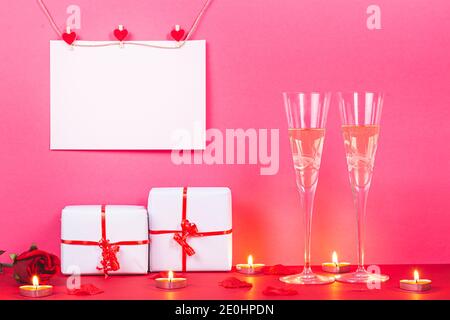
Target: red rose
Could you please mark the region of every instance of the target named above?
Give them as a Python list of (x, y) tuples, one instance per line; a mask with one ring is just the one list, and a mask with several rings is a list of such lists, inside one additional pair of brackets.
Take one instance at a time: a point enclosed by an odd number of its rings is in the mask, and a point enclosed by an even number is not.
[(35, 247), (31, 247), (29, 251), (24, 252), (16, 257), (13, 264), (14, 278), (18, 281), (24, 283), (32, 283), (32, 277), (37, 274), (40, 283), (45, 283), (55, 274), (59, 272), (60, 268), (60, 261), (58, 257), (54, 255), (38, 249)]

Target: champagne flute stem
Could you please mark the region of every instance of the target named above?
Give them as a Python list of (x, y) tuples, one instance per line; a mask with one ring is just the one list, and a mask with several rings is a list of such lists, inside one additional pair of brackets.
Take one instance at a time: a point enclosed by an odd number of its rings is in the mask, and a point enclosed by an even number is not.
[(365, 230), (366, 210), (366, 206), (369, 187), (368, 185), (362, 188), (355, 187), (354, 192), (353, 190), (356, 210), (357, 220), (357, 237), (358, 259), (358, 265), (357, 272), (361, 271), (361, 273), (365, 271), (364, 267), (364, 263), (365, 247), (364, 249), (365, 241)]
[(311, 239), (312, 221), (313, 205), (316, 189), (315, 185), (310, 188), (302, 188), (299, 190), (304, 213), (305, 240), (304, 259), (304, 268), (303, 273), (308, 274), (312, 273), (311, 268), (310, 251), (311, 253)]

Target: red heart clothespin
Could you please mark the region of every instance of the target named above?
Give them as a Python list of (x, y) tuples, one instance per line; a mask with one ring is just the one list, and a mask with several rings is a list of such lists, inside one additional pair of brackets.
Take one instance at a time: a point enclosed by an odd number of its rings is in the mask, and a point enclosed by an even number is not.
[(72, 45), (74, 41), (75, 41), (77, 36), (75, 32), (71, 30), (69, 26), (66, 27), (66, 32), (62, 34), (62, 38), (68, 45)]
[(119, 25), (117, 29), (114, 30), (114, 35), (121, 43), (128, 35), (128, 33), (127, 29), (125, 29), (123, 25)]
[(174, 29), (172, 30), (170, 34), (173, 39), (178, 42), (184, 39), (185, 31), (182, 29), (181, 29), (179, 25), (175, 25)]

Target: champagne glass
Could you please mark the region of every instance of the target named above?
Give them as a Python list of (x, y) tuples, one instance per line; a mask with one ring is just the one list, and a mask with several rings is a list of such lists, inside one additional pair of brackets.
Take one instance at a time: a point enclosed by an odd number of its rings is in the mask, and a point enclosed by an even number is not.
[(371, 273), (366, 270), (364, 266), (364, 254), (366, 205), (368, 192), (370, 188), (373, 172), (375, 156), (377, 148), (380, 128), (380, 123), (383, 101), (383, 93), (359, 92), (351, 92), (347, 93), (338, 93), (343, 136), (347, 162), (348, 172), (356, 210), (357, 224), (357, 232), (358, 266), (356, 271), (352, 273), (338, 276), (337, 280), (341, 282), (354, 283), (381, 282), (386, 281), (390, 278), (386, 275)]
[(283, 93), (284, 101), (288, 122), (290, 143), (296, 177), (297, 188), (299, 192), (303, 211), (305, 232), (304, 267), (303, 272), (299, 274), (291, 275), (279, 278), (283, 282), (293, 284), (326, 284), (334, 282), (335, 278), (330, 276), (317, 275), (312, 272), (311, 267), (310, 255), (311, 243), (311, 225), (314, 199), (318, 178), (325, 133), (325, 126), (330, 100), (331, 94), (327, 92), (321, 93), (316, 92), (310, 93), (294, 92), (292, 93)]

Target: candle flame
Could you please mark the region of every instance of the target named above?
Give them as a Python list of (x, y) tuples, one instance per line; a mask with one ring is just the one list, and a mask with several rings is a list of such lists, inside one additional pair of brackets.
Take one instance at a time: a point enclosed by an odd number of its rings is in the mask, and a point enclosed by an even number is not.
[(168, 278), (170, 282), (174, 277), (174, 275), (173, 271), (169, 271), (168, 274)]
[(336, 265), (338, 265), (338, 256), (336, 252), (337, 251), (333, 251), (332, 256), (332, 262)]
[(38, 276), (34, 275), (32, 278), (32, 283), (34, 287), (35, 285), (35, 287), (39, 286), (39, 281)]
[(253, 256), (251, 255), (249, 255), (247, 260), (248, 264), (248, 265), (253, 266)]
[(416, 270), (414, 270), (414, 279), (416, 282), (420, 279), (419, 276), (419, 272)]

